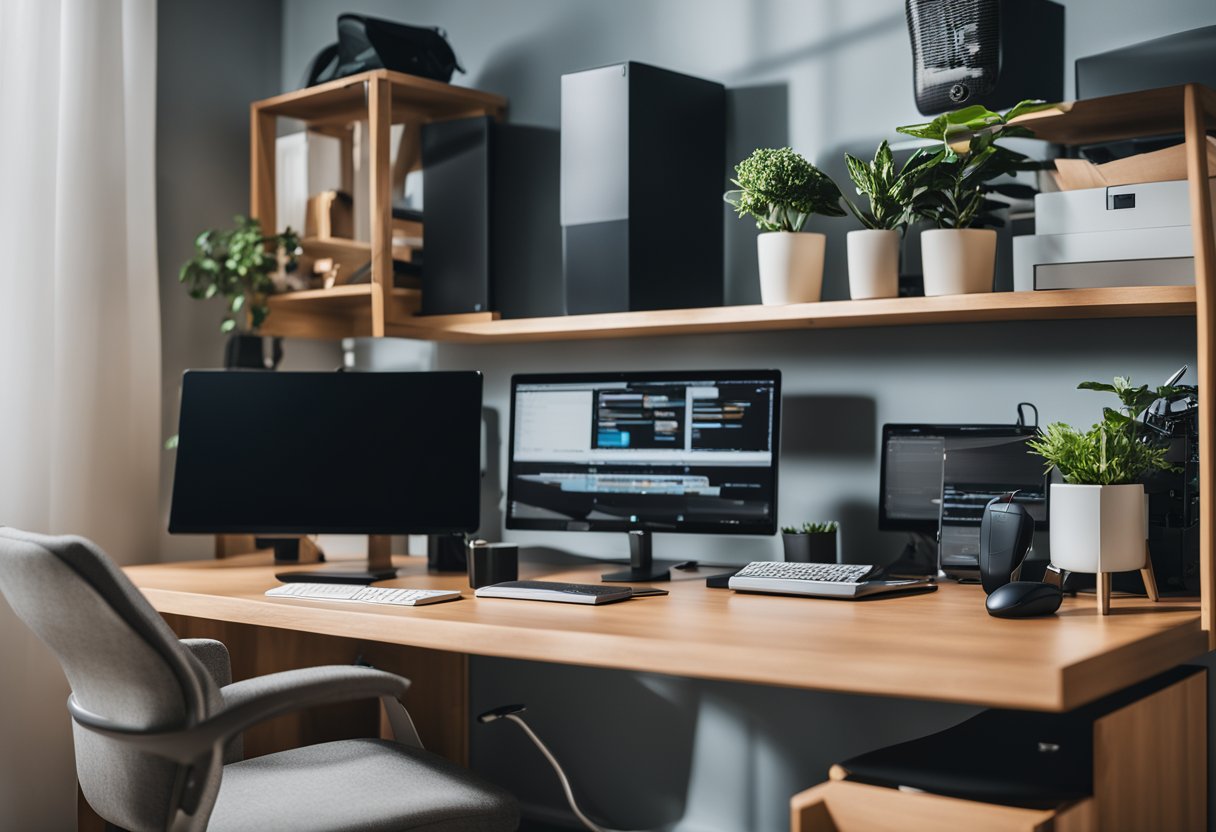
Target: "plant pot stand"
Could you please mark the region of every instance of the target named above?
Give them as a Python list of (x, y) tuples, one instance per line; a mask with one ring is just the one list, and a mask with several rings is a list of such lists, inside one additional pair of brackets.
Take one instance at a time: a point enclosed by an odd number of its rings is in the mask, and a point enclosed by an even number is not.
[[(1097, 573), (1096, 595), (1099, 614), (1104, 616), (1110, 614), (1112, 572), (1107, 572)], [(1160, 600), (1151, 558), (1146, 544), (1145, 566), (1139, 570), (1148, 600), (1155, 603)]]

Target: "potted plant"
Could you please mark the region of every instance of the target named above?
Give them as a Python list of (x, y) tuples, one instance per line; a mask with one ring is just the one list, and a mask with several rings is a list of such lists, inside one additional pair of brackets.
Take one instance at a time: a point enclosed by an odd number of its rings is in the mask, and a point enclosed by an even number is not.
[(922, 260), (926, 296), (986, 292), (992, 292), (995, 262), (996, 228), (1002, 224), (993, 211), (1005, 204), (987, 198), (994, 191), (1021, 198), (1034, 190), (1015, 183), (1004, 185), (991, 184), (993, 180), (1016, 171), (1033, 169), (1038, 166), (1024, 155), (997, 144), (999, 138), (1032, 135), (1028, 129), (1008, 123), (1016, 116), (1051, 106), (1040, 101), (1023, 101), (1001, 115), (978, 104), (938, 116), (932, 122), (896, 128), (901, 133), (942, 143), (939, 149), (927, 151), (931, 156), (922, 162), (925, 188), (917, 197), (913, 212), (937, 226), (921, 234)]
[(206, 300), (221, 296), (225, 302), (225, 312), (220, 325), (221, 332), (231, 333), (225, 349), (225, 366), (265, 368), (261, 337), (255, 334), (269, 313), (267, 298), (276, 289), (275, 276), (295, 266), (300, 247), (298, 235), (288, 227), (282, 234), (264, 235), (258, 220), (239, 215), (234, 218), (236, 227), (228, 230), (213, 229), (202, 232), (195, 240), (195, 256), (182, 265), (178, 280), (187, 286), (191, 298)]
[(835, 520), (825, 522), (808, 522), (797, 528), (790, 526), (782, 527), (784, 555), (785, 562), (837, 563), (837, 540), (838, 524)]
[(757, 240), (762, 303), (769, 305), (817, 302), (821, 296), (826, 237), (822, 234), (801, 231), (811, 214), (843, 216), (839, 189), (829, 177), (789, 147), (777, 149), (760, 148), (736, 166), (736, 179), (731, 181), (739, 188), (725, 193), (723, 198), (735, 208), (739, 217), (752, 216), (762, 231)]
[(921, 181), (930, 155), (916, 153), (898, 170), (888, 143), (884, 140), (876, 151), (872, 162), (866, 162), (850, 154), (845, 156), (849, 174), (858, 195), (867, 197), (869, 209), (861, 209), (845, 195), (844, 202), (849, 211), (862, 223), (864, 229), (847, 232), (847, 244), (850, 296), (854, 299), (889, 298), (898, 296), (899, 257), (902, 234), (913, 217), (913, 207), (925, 188)]
[(1180, 389), (1166, 386), (1152, 391), (1146, 386), (1133, 387), (1129, 378), (1115, 377), (1113, 384), (1086, 381), (1077, 388), (1113, 393), (1120, 399), (1120, 408), (1104, 408), (1103, 419), (1085, 432), (1062, 423), (1051, 423), (1042, 435), (1027, 442), (1029, 446), (1062, 474), (1064, 482), (1050, 485), (1050, 541), (1052, 562), (1061, 569), (1099, 575), (1144, 568), (1146, 556), (1146, 513), (1143, 477), (1155, 470), (1174, 470), (1166, 458), (1167, 442), (1137, 417), (1159, 398), (1176, 395)]

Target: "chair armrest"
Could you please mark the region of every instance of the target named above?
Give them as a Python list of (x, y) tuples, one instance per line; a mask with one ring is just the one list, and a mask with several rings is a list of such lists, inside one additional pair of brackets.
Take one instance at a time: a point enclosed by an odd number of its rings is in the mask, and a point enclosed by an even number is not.
[(232, 683), (231, 665), (229, 653), (226, 647), (222, 642), (211, 639), (181, 639), (181, 644), (191, 652), (194, 656), (202, 664), (217, 686), (222, 688)]
[[(193, 764), (210, 752), (221, 753), (223, 744), (254, 724), (306, 707), (372, 697), (381, 698), (388, 710), (396, 734), (398, 725), (390, 705), (405, 713), (399, 703), (408, 690), (409, 681), (397, 675), (370, 668), (355, 666), (328, 666), (285, 671), (235, 683), (224, 688), (225, 706), (219, 713), (193, 726), (162, 731), (133, 729), (118, 725), (79, 706), (74, 696), (69, 697), (68, 708), (75, 722), (89, 730), (147, 752), (187, 765)], [(398, 735), (399, 740), (409, 742), (409, 737)]]

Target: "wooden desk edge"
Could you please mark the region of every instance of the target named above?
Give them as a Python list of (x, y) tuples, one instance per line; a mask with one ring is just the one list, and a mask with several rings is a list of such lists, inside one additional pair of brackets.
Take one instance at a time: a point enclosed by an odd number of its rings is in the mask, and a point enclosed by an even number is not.
[(142, 589), (157, 611), (164, 613), (483, 656), (672, 675), (685, 677), (851, 694), (917, 699), (1036, 711), (1066, 711), (1148, 678), (1204, 653), (1207, 639), (1198, 626), (1198, 610), (1192, 622), (1163, 630), (1114, 651), (1061, 667), (1010, 664), (999, 678), (983, 672), (935, 678), (932, 684), (916, 682), (925, 676), (919, 668), (897, 669), (884, 677), (860, 680), (857, 673), (840, 677), (820, 672), (790, 672), (790, 665), (771, 661), (766, 668), (756, 668), (746, 660), (749, 648), (738, 645), (720, 646), (720, 660), (710, 663), (682, 656), (650, 639), (579, 631), (530, 631), (528, 649), (521, 649), (508, 626), (463, 621), (418, 621), (416, 626), (369, 634), (366, 617), (383, 615), (378, 610), (336, 609), (318, 606), (299, 608), (259, 599), (149, 588)]

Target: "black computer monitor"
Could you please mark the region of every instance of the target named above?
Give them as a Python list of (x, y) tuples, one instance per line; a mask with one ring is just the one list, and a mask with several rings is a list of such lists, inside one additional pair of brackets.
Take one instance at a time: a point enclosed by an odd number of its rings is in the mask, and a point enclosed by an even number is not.
[(670, 564), (651, 562), (650, 536), (652, 532), (771, 534), (776, 532), (780, 407), (780, 372), (773, 370), (516, 375), (512, 380), (510, 439), (506, 523), (508, 529), (630, 532), (631, 570), (604, 575), (604, 580), (663, 580)]
[(977, 567), (979, 527), (985, 505), (993, 498), (1010, 491), (1018, 491), (1014, 499), (1025, 506), (1035, 520), (1036, 530), (1048, 528), (1048, 490), (1044, 461), (1025, 444), (1038, 432), (1035, 427), (1018, 425), (939, 424), (887, 424), (883, 426), (879, 511), (879, 529), (939, 535), (938, 546), (940, 563), (949, 568), (973, 569)]
[(270, 535), (328, 533), (383, 535), (475, 531), (479, 524), (482, 376), (476, 372), (391, 373), (190, 371), (183, 376), (180, 422), (169, 529), (173, 533), (250, 533)]

